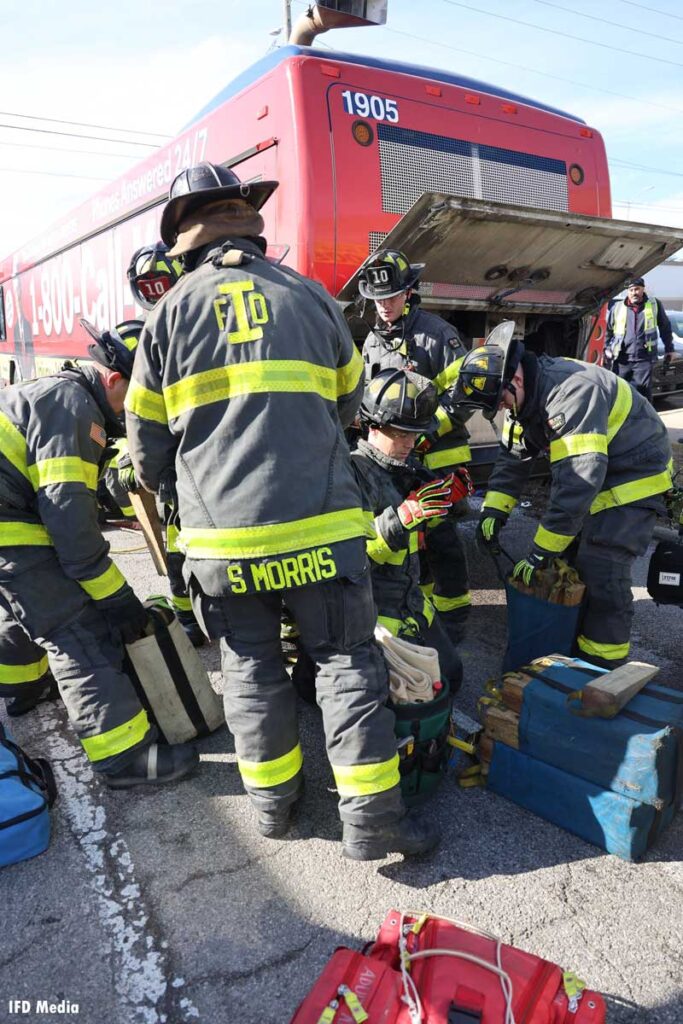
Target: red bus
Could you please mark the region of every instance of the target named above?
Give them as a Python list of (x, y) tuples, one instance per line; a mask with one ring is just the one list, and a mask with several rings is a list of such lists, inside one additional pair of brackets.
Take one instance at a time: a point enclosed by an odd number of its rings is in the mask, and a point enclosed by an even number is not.
[(597, 310), (632, 271), (645, 272), (683, 245), (683, 232), (612, 220), (607, 160), (601, 135), (575, 116), (492, 86), (440, 70), (290, 44), (268, 55), (224, 89), (175, 140), (94, 196), (44, 234), (0, 263), (0, 377), (9, 382), (54, 370), (64, 358), (84, 355), (88, 339), (77, 321), (84, 315), (101, 329), (138, 314), (124, 274), (133, 250), (157, 238), (159, 217), (171, 181), (180, 170), (204, 159), (234, 167), (242, 179), (279, 179), (281, 186), (263, 210), (269, 243), (291, 266), (318, 280), (347, 306), (356, 337), (364, 337), (371, 312), (354, 303), (357, 268), (386, 240), (426, 264), (421, 291), (424, 304), (452, 320), (469, 340), (481, 339), (500, 319), (515, 318), (520, 336), (551, 352), (600, 359), (601, 326)]

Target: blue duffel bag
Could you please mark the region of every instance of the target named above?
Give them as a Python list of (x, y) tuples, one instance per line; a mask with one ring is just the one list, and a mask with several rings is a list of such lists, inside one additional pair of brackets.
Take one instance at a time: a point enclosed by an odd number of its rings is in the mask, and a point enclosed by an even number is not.
[(31, 759), (14, 741), (0, 722), (0, 867), (33, 857), (43, 852), (48, 847), (50, 836), (50, 824), (49, 811), (56, 798), (56, 787), (52, 770), (48, 762), (42, 758)]

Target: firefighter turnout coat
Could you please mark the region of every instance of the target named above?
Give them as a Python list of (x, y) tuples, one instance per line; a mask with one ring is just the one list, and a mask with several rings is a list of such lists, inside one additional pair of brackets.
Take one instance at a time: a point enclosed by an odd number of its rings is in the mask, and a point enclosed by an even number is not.
[[(106, 624), (106, 611), (132, 593), (124, 577), (108, 556), (109, 547), (98, 526), (96, 493), (100, 464), (106, 457), (107, 428), (118, 428), (96, 369), (87, 366), (9, 387), (0, 392), (0, 599), (7, 615), (17, 620), (31, 639), (50, 655), (50, 665), (85, 752), (98, 768), (114, 770), (122, 756), (149, 737), (150, 724), (127, 677), (121, 672), (122, 646)], [(34, 679), (46, 667), (42, 659), (29, 669)]]
[(588, 600), (579, 647), (586, 656), (612, 665), (628, 656), (631, 615), (630, 567), (634, 557), (646, 551), (657, 511), (662, 509), (661, 495), (671, 487), (671, 451), (666, 429), (654, 409), (631, 385), (608, 370), (573, 359), (526, 354), (523, 358), (526, 397), (517, 420), (506, 417), (500, 454), (490, 478), (482, 510), (505, 518), (516, 505), (528, 476), (533, 458), (542, 453), (549, 455), (551, 474), (550, 498), (534, 537), (534, 551), (549, 556), (561, 555), (581, 532), (582, 539), (577, 566), (588, 588)]

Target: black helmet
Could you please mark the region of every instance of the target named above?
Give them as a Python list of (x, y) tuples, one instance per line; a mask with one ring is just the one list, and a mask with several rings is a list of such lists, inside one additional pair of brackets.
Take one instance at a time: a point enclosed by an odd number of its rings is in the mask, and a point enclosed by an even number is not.
[(159, 241), (151, 245), (143, 246), (133, 254), (127, 272), (127, 276), (134, 298), (143, 308), (151, 310), (163, 295), (171, 289), (183, 273), (183, 267), (180, 259), (168, 257), (168, 246)]
[(438, 404), (438, 396), (434, 384), (427, 378), (408, 370), (395, 368), (380, 371), (366, 386), (360, 410), (361, 421), (377, 427), (394, 426), (403, 430), (418, 433), (430, 433), (437, 429), (437, 421), (435, 415)]
[(374, 254), (361, 269), (358, 281), (358, 286), (361, 296), (372, 299), (390, 298), (415, 286), (425, 265), (421, 263), (411, 264), (403, 253), (397, 250), (384, 249)]
[(263, 205), (278, 186), (279, 182), (273, 181), (257, 181), (243, 184), (231, 169), (204, 162), (179, 173), (171, 184), (168, 201), (162, 214), (160, 232), (163, 241), (171, 247), (175, 244), (179, 225), (186, 216), (194, 210), (207, 203), (222, 199), (241, 198), (258, 210)]
[(131, 320), (123, 322), (111, 330), (100, 332), (86, 319), (80, 319), (80, 323), (95, 341), (88, 346), (88, 351), (92, 359), (99, 364), (121, 373), (124, 378), (131, 380), (135, 352), (144, 323), (140, 320)]
[(456, 388), (455, 403), (481, 409), (485, 418), (489, 420), (493, 419), (501, 402), (504, 390), (508, 387), (524, 352), (523, 343), (512, 340), (515, 327), (514, 321), (504, 321), (491, 332), (483, 346), (473, 349), (465, 355), (461, 364)]

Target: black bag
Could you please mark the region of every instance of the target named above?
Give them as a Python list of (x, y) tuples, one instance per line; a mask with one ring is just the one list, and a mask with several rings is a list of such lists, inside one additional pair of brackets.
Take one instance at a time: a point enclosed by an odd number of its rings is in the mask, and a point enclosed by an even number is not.
[(649, 565), (647, 581), (647, 591), (657, 604), (671, 604), (683, 607), (683, 539), (678, 543), (674, 541), (660, 541), (652, 554)]

